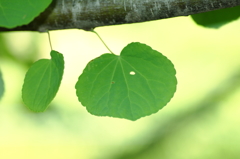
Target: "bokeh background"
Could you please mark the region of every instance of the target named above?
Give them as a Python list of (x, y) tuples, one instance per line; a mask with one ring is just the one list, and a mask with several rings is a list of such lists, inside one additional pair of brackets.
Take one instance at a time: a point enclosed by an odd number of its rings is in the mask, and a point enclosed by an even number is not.
[(145, 43), (166, 56), (174, 63), (177, 73), (178, 84), (176, 93), (168, 105), (157, 113), (140, 119), (136, 121), (107, 117), (99, 117), (89, 114), (79, 102), (75, 94), (75, 83), (87, 63), (92, 59), (108, 51), (94, 33), (81, 30), (50, 31), (53, 49), (63, 53), (65, 60), (65, 71), (61, 87), (56, 97), (45, 113), (33, 113), (26, 108), (21, 100), (21, 88), (26, 71), (33, 62), (41, 58), (50, 58), (50, 49), (47, 33), (23, 32), (0, 33), (0, 66), (5, 84), (5, 93), (0, 103), (0, 159), (40, 159), (44, 158), (59, 159), (169, 159), (240, 159), (240, 29), (240, 19), (224, 26), (219, 29), (209, 29), (196, 25), (190, 17), (179, 17), (143, 23), (95, 28), (114, 53), (119, 54), (123, 47), (132, 42), (138, 42)]

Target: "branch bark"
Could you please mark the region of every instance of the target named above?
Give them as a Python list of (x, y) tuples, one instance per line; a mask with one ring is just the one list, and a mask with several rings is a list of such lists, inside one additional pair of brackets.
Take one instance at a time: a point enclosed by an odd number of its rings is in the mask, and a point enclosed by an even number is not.
[(101, 26), (124, 24), (142, 22), (161, 19), (180, 16), (187, 16), (193, 14), (210, 11), (218, 9), (233, 7), (239, 5), (240, 5), (240, 0), (53, 0), (52, 4), (41, 14), (36, 18), (30, 24), (12, 29), (0, 28), (0, 31), (35, 31), (44, 32), (47, 30), (52, 30), (69, 29), (76, 28), (80, 29), (89, 30)]

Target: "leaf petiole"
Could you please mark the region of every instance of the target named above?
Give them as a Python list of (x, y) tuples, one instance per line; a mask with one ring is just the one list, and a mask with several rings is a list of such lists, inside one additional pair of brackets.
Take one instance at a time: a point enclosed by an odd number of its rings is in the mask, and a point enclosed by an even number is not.
[(91, 32), (95, 33), (101, 41), (110, 52), (110, 53), (115, 55), (106, 44), (97, 32), (92, 29)]
[(51, 39), (49, 31), (47, 31), (48, 35), (49, 42), (51, 50), (54, 50), (52, 48)]

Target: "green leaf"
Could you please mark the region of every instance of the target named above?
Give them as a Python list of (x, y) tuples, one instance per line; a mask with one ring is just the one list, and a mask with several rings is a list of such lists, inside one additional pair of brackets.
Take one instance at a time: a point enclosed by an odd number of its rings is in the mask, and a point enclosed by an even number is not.
[(147, 45), (139, 43), (131, 43), (124, 48), (119, 56), (112, 54), (104, 54), (94, 60), (90, 61), (79, 78), (75, 86), (77, 95), (79, 100), (87, 109), (89, 113), (99, 116), (108, 116), (128, 119), (131, 120), (136, 120), (142, 117), (155, 113), (166, 105), (175, 94), (177, 81), (175, 76), (176, 72), (172, 63), (164, 56)]
[(1, 99), (4, 93), (5, 88), (4, 90), (4, 84), (1, 71), (0, 69), (0, 99)]
[(1, 27), (12, 28), (30, 23), (31, 21), (47, 8), (52, 1), (53, 0), (0, 0), (0, 25)]
[(36, 62), (31, 66), (26, 74), (22, 90), (22, 95), (23, 101), (29, 109), (35, 112), (42, 112), (44, 111), (55, 96), (59, 88), (62, 79), (64, 67), (64, 62), (63, 55), (59, 53), (56, 51), (52, 50), (50, 54), (51, 54), (51, 60), (47, 59), (42, 59)]
[(192, 18), (196, 23), (205, 27), (213, 28), (217, 29), (230, 22), (234, 20), (237, 20), (240, 16), (240, 6), (235, 6), (237, 7), (223, 9), (207, 12), (191, 15)]

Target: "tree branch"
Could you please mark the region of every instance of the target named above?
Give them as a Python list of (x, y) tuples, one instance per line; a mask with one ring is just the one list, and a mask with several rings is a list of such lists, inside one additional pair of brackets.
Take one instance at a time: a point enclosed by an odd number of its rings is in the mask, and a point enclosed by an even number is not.
[(103, 26), (123, 24), (142, 22), (161, 19), (180, 16), (185, 16), (202, 12), (212, 11), (213, 10), (232, 7), (240, 5), (240, 0), (53, 0), (52, 4), (39, 16), (33, 21), (30, 24), (12, 29), (0, 28), (0, 31), (37, 31), (44, 32), (47, 30), (55, 30), (76, 28), (80, 29), (89, 30), (96, 27)]

